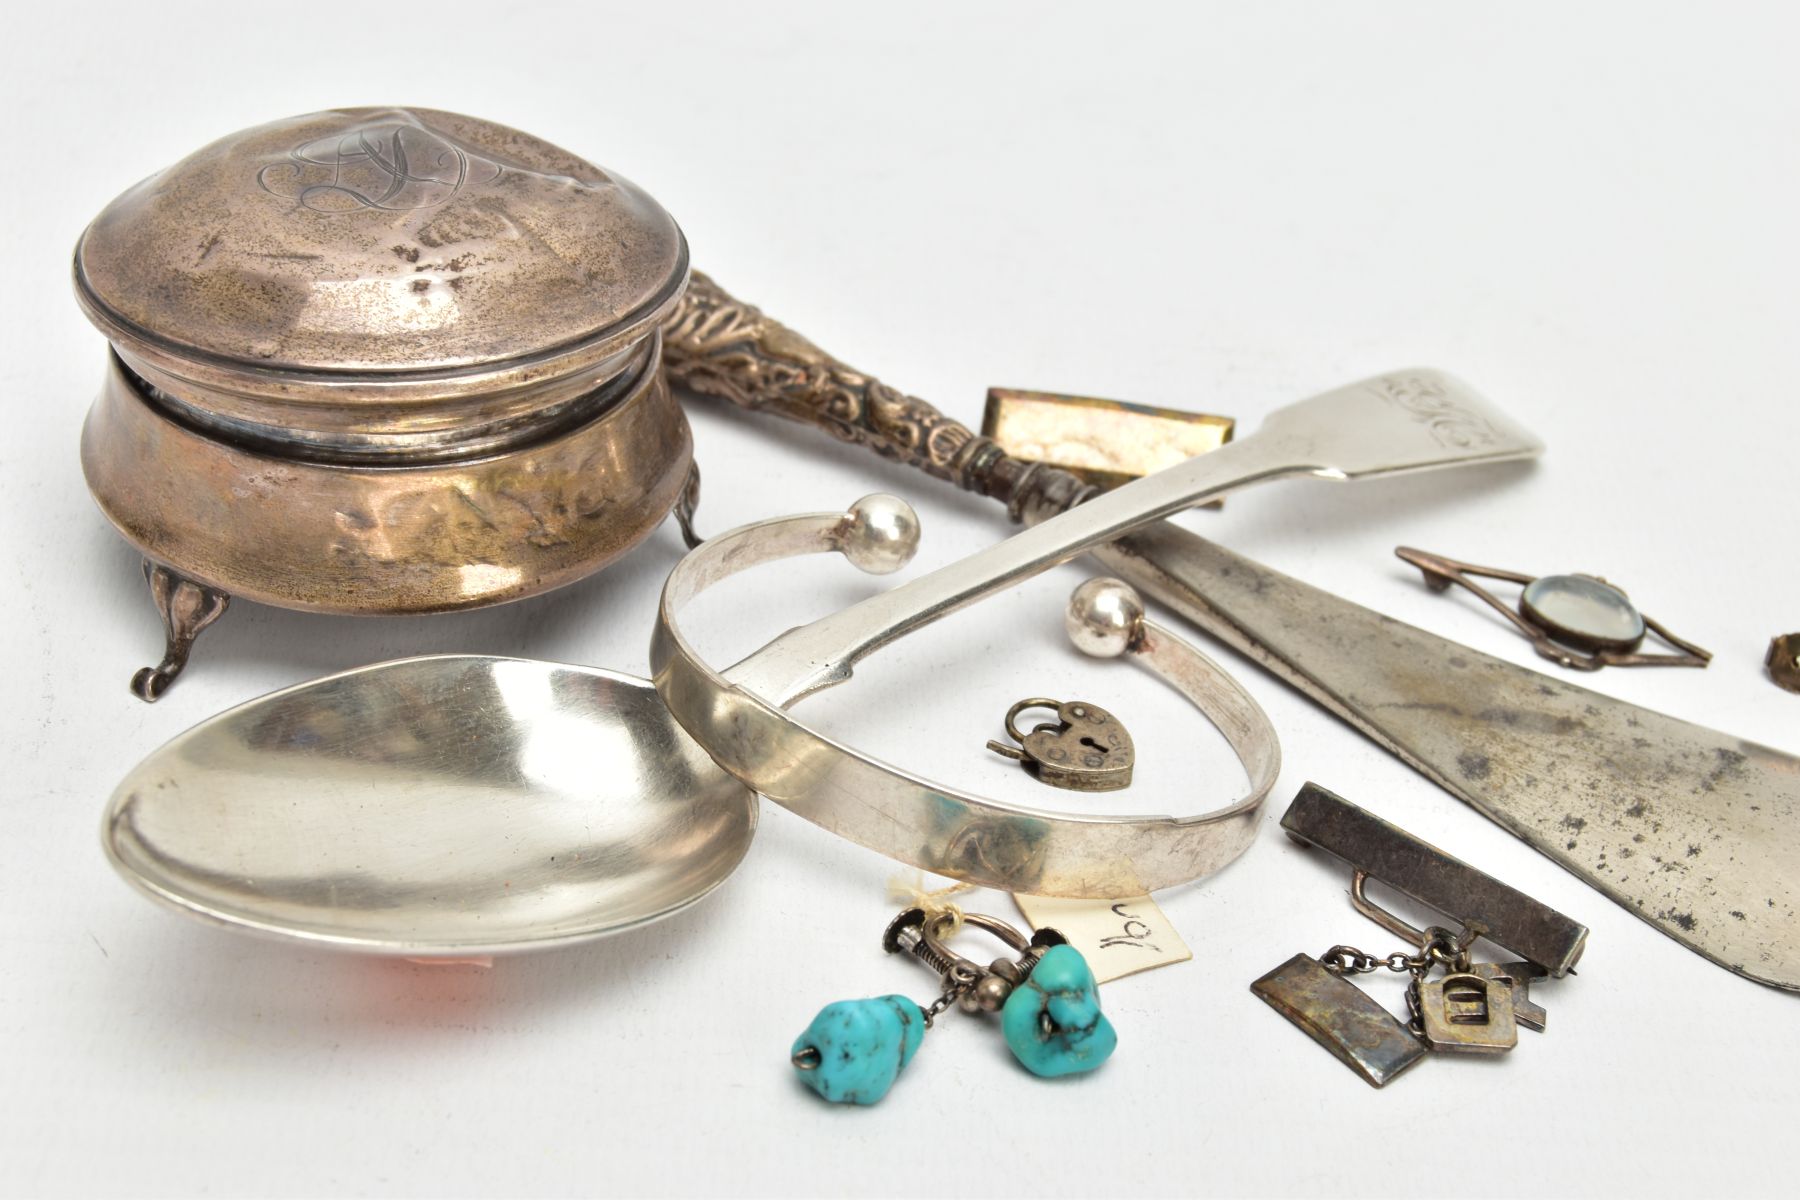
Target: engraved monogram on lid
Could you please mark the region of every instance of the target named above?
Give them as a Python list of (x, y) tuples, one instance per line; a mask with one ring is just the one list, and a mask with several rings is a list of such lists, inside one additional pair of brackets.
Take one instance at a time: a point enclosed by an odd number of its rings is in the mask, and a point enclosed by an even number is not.
[(441, 206), (468, 187), (497, 184), (507, 172), (520, 172), (578, 188), (599, 186), (605, 179), (590, 183), (565, 174), (547, 173), (520, 162), (503, 161), (493, 150), (474, 147), (422, 122), (409, 112), (383, 118), (296, 144), (283, 161), (264, 165), (255, 173), (256, 182), (269, 194), (297, 201), (302, 207), (318, 213), (337, 214), (372, 208), (395, 213)]
[(688, 278), (688, 247), (673, 218), (639, 187), (547, 141), (477, 117), (419, 107), (340, 108), (277, 120), (221, 137), (126, 190), (97, 214), (76, 245), (73, 276), (78, 303), (111, 344), (103, 391), (83, 429), (83, 471), (100, 508), (149, 562), (148, 580), (166, 631), (163, 661), (134, 677), (134, 693), (154, 700), (181, 671), (195, 639), (233, 596), (302, 610), (362, 613), (436, 612), (523, 599), (595, 572), (644, 538), (675, 508), (684, 523), (695, 493), (690, 432), (660, 370), (662, 320), (678, 305)]

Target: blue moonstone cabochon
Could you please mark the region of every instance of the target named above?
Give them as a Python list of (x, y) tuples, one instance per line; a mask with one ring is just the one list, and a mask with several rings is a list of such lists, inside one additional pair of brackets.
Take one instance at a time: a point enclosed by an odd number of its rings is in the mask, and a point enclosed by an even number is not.
[(817, 1066), (798, 1071), (800, 1078), (826, 1101), (870, 1105), (882, 1099), (921, 1044), (925, 1028), (924, 1013), (916, 1003), (900, 994), (873, 998), (835, 1002), (824, 1007), (792, 1045), (792, 1056), (811, 1049), (818, 1054)]
[(1024, 983), (1015, 989), (1004, 1004), (1001, 1016), (1002, 1030), (1010, 1048), (1023, 1065), (1038, 1076), (1051, 1077), (1087, 1072), (1099, 1067), (1113, 1052), (1117, 1043), (1116, 1032), (1101, 1010), (1095, 979), (1083, 956), (1070, 945), (1058, 945), (1047, 950)]
[(1538, 578), (1523, 588), (1521, 607), (1527, 617), (1554, 635), (1561, 632), (1602, 647), (1633, 648), (1646, 636), (1646, 626), (1642, 616), (1622, 591), (1597, 579), (1579, 575), (1551, 575)]

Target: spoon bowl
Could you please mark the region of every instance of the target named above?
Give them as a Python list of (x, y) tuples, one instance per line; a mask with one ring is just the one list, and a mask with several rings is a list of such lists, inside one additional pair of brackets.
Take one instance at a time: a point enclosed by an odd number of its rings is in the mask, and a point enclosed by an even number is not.
[(382, 663), (298, 685), (229, 710), (177, 737), (136, 767), (113, 794), (102, 829), (106, 852), (125, 878), (159, 901), (216, 924), (353, 950), (420, 957), (488, 955), (597, 938), (660, 919), (701, 899), (726, 879), (748, 850), (756, 826), (756, 797), (715, 765), (674, 720), (649, 681), (605, 670), (485, 656), (432, 656)]
[[(994, 546), (778, 637), (728, 673), (729, 683), (762, 702), (756, 722), (723, 719), (695, 695), (679, 703), (687, 721), (709, 736), (692, 737), (648, 681), (597, 669), (485, 656), (418, 657), (342, 673), (266, 696), (200, 724), (139, 764), (111, 798), (103, 834), (108, 855), (128, 880), (178, 909), (237, 928), (349, 948), (414, 956), (462, 957), (564, 944), (633, 928), (681, 909), (716, 888), (744, 856), (755, 828), (756, 788), (806, 812), (811, 795), (834, 795), (829, 765), (781, 751), (794, 724), (781, 711), (807, 695), (846, 680), (860, 659), (908, 633), (1153, 520), (1251, 485), (1304, 475), (1336, 480), (1529, 457), (1542, 449), (1534, 438), (1453, 379), (1431, 376), (1428, 387), (1391, 388), (1386, 376), (1276, 410), (1257, 433), (1104, 494)], [(903, 567), (918, 546), (918, 518), (902, 500), (877, 494), (837, 513), (762, 521), (713, 537), (695, 569), (672, 576), (664, 606), (750, 567), (798, 555), (836, 551), (861, 570), (883, 575)], [(852, 795), (850, 804), (892, 822), (876, 796)], [(659, 673), (667, 668), (667, 642), (651, 647)]]

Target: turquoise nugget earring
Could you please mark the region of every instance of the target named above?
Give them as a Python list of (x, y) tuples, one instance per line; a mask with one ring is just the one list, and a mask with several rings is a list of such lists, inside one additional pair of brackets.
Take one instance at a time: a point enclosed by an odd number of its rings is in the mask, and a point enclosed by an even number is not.
[[(954, 1003), (968, 1013), (999, 1012), (1002, 1032), (1019, 1063), (1038, 1076), (1051, 1077), (1083, 1073), (1099, 1067), (1116, 1048), (1117, 1034), (1101, 1010), (1095, 979), (1084, 958), (1055, 929), (1037, 929), (1029, 939), (1009, 924), (984, 915), (946, 911), (930, 914), (916, 906), (901, 913), (889, 926), (882, 944), (889, 953), (908, 952), (939, 974), (944, 990), (927, 1009), (897, 995), (834, 1003), (824, 1008), (794, 1043), (790, 1059), (803, 1081), (827, 1101), (867, 1105), (879, 1102), (914, 1055), (935, 1018)], [(990, 932), (1020, 954), (1017, 959), (999, 958), (984, 968), (948, 949), (942, 940), (964, 924)]]

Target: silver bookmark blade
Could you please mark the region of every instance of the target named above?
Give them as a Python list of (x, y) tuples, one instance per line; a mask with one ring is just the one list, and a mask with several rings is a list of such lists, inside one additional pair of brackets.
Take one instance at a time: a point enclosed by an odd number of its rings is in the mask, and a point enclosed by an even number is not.
[(1433, 780), (1675, 940), (1735, 973), (1775, 987), (1800, 991), (1800, 758), (1685, 722), (1507, 663), (1368, 610), (1247, 560), (1165, 521), (1096, 552), (1112, 570), (1270, 670)]

